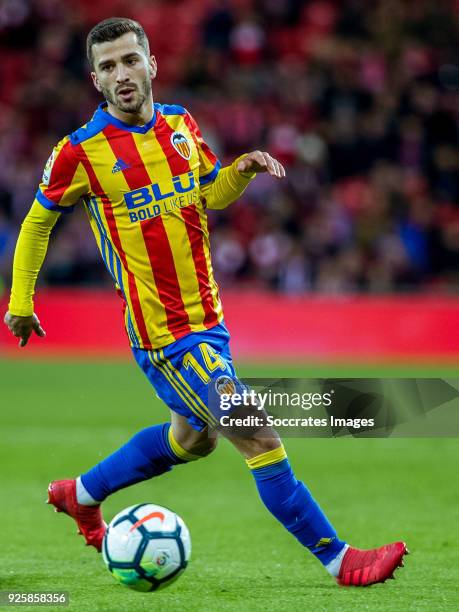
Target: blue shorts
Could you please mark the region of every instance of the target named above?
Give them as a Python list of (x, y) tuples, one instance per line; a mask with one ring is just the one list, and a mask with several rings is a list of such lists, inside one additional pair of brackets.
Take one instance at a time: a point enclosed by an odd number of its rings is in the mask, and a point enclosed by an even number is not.
[(132, 349), (135, 359), (155, 389), (159, 398), (163, 400), (171, 410), (185, 417), (194, 429), (201, 431), (208, 425), (213, 426), (217, 425), (217, 420), (209, 409), (209, 384), (220, 376), (235, 378), (236, 376), (229, 347), (230, 336), (224, 324), (220, 324), (206, 331), (192, 333), (159, 350)]

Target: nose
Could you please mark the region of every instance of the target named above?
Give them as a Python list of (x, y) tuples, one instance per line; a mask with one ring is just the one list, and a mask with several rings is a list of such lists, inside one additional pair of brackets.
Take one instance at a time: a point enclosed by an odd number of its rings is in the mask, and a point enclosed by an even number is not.
[(128, 76), (126, 66), (122, 63), (121, 63), (117, 66), (116, 73), (116, 79), (119, 84), (128, 80)]

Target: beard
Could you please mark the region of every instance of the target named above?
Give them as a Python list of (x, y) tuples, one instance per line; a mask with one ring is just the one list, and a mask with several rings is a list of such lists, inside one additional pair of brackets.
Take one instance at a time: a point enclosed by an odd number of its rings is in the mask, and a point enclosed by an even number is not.
[(106, 100), (122, 112), (136, 114), (139, 112), (146, 100), (152, 98), (152, 88), (150, 79), (145, 79), (141, 84), (140, 91), (137, 85), (129, 84), (130, 87), (134, 87), (133, 98), (131, 101), (125, 102), (109, 89), (102, 87), (102, 93)]

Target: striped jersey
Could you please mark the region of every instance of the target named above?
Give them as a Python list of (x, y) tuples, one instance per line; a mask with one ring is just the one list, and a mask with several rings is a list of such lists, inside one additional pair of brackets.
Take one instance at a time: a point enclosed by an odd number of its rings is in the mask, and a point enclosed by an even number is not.
[(59, 142), (48, 161), (36, 197), (43, 207), (65, 213), (82, 200), (103, 259), (124, 301), (125, 326), (131, 346), (146, 349), (161, 348), (192, 332), (210, 329), (223, 319), (222, 308), (211, 264), (207, 220), (200, 187), (214, 180), (220, 170), (220, 163), (205, 142), (193, 117), (182, 106), (154, 104), (153, 120), (143, 126), (131, 126), (109, 115), (103, 102), (88, 123)]

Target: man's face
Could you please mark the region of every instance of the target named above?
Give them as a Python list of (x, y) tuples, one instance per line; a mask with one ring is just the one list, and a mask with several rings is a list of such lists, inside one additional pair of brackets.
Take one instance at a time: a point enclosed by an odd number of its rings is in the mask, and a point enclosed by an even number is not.
[(138, 44), (136, 33), (129, 32), (112, 41), (94, 44), (92, 50), (94, 65), (94, 71), (90, 73), (96, 89), (102, 93), (107, 101), (121, 111), (127, 113), (138, 113), (146, 100), (150, 100), (152, 91), (151, 81), (156, 75), (156, 62), (154, 56), (148, 57), (142, 47)]

